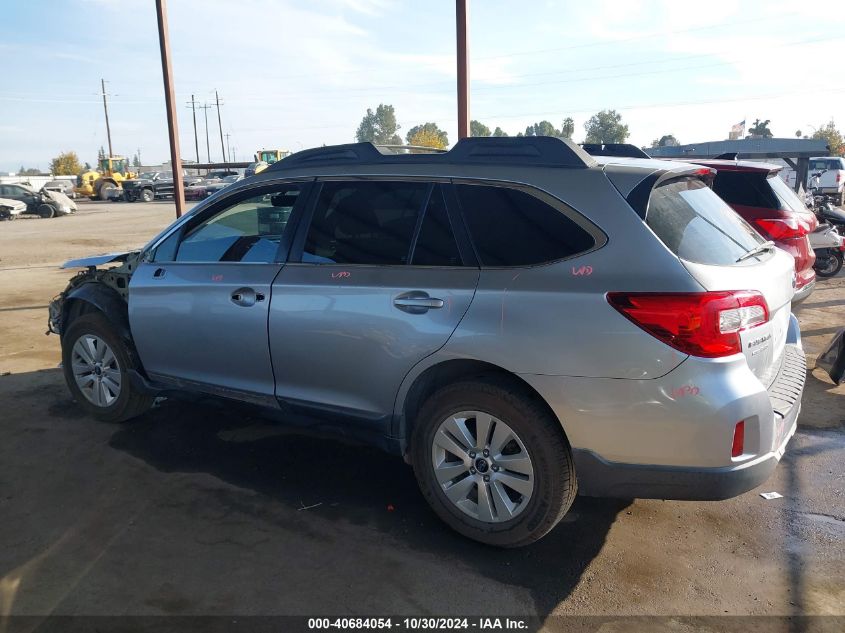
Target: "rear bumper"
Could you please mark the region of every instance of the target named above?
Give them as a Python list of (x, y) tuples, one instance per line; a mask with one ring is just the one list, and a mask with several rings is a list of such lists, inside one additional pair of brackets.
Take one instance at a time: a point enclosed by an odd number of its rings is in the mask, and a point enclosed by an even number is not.
[(797, 288), (793, 296), (792, 301), (793, 306), (802, 302), (810, 296), (814, 290), (816, 285), (815, 272), (813, 275), (813, 280)]
[[(690, 357), (663, 377), (652, 379), (612, 379), (577, 377), (521, 375), (549, 404), (560, 420), (572, 448), (580, 494), (590, 496), (703, 500), (730, 498), (764, 483), (774, 469), (796, 427), (806, 375), (806, 364), (796, 317), (790, 317), (781, 367), (768, 390), (751, 371), (742, 355), (719, 359)], [(745, 435), (744, 454), (731, 458), (732, 434), (738, 421), (744, 421)]]
[(690, 500), (721, 500), (737, 496), (758, 486), (767, 480), (783, 455), (788, 442), (796, 430), (806, 372), (803, 349), (796, 345), (788, 345), (780, 373), (768, 391), (773, 415), (773, 433), (776, 440), (772, 450), (738, 465), (712, 468), (696, 468), (618, 463), (606, 461), (590, 450), (572, 449), (579, 485), (579, 493), (586, 496)]

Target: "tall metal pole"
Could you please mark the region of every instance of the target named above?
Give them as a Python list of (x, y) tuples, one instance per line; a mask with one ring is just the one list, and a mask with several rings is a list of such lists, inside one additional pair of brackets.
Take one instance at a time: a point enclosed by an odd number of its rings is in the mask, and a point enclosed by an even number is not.
[(226, 143), (227, 151), (229, 158), (230, 162), (232, 159), (232, 149), (229, 141), (230, 139), (231, 134), (230, 133), (226, 133), (225, 135), (226, 139)]
[(156, 0), (156, 5), (161, 57), (167, 116), (174, 189), (174, 198), (176, 206), (176, 217), (181, 217), (185, 206), (184, 195), (184, 187), (179, 142), (174, 85), (170, 55), (170, 49), (167, 22), (166, 0)]
[(202, 106), (198, 106), (199, 108), (204, 110), (205, 129), (207, 149), (207, 162), (211, 164), (210, 151), (209, 128), (208, 129), (207, 111), (212, 107), (205, 102)]
[(101, 77), (101, 85), (103, 101), (107, 133), (109, 152), (109, 158), (113, 157), (112, 143), (110, 133), (110, 129), (108, 112), (107, 105), (107, 97), (105, 89), (104, 81)]
[(468, 0), (456, 0), (457, 71), (458, 131), (459, 140), (470, 136), (469, 91), (468, 39)]
[(197, 128), (196, 117), (195, 108), (196, 110), (194, 96), (192, 93), (190, 105), (192, 110), (193, 125), (195, 141), (196, 159), (198, 164), (200, 162), (198, 144)]
[(220, 103), (218, 94), (216, 89), (215, 91), (215, 95), (217, 112), (219, 129), (221, 146), (221, 150), (223, 155), (223, 162), (226, 163), (226, 151), (223, 139), (222, 126), (220, 111)]

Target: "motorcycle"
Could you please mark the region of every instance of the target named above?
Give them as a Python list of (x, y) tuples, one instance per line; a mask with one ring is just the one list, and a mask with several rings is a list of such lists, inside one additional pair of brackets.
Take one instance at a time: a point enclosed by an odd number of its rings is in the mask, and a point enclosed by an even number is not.
[[(806, 205), (811, 207), (817, 216), (820, 224), (826, 223), (831, 225), (845, 233), (845, 211), (836, 207), (828, 201), (828, 196), (822, 194), (818, 191), (821, 176), (826, 170), (822, 170), (811, 175), (809, 183), (809, 188), (805, 198)], [(812, 206), (808, 203), (812, 199)]]
[(836, 227), (829, 224), (821, 224), (809, 235), (810, 243), (816, 256), (816, 260), (813, 267), (819, 277), (827, 278), (835, 276), (842, 269), (845, 256), (845, 241), (838, 232)]

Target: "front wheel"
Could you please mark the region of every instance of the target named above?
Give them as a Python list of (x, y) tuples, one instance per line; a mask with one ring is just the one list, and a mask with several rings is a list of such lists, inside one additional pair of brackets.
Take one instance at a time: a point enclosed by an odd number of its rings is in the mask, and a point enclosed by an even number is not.
[(819, 277), (826, 278), (833, 277), (839, 273), (843, 266), (843, 252), (833, 249), (826, 249), (823, 251), (818, 251), (816, 262), (813, 267)]
[(154, 199), (154, 192), (150, 189), (146, 188), (141, 191), (141, 199), (145, 202), (152, 202)]
[(411, 451), (415, 474), (422, 493), (438, 516), (459, 533), (482, 543), (503, 547), (520, 547), (534, 542), (554, 528), (572, 504), (578, 489), (570, 449), (559, 423), (539, 401), (511, 387), (492, 381), (473, 381), (453, 384), (439, 390), (426, 401), (419, 414), (413, 431)]
[(48, 219), (55, 217), (56, 213), (55, 209), (52, 205), (46, 204), (40, 204), (37, 209), (37, 213), (41, 218)]
[(112, 192), (114, 192), (117, 188), (114, 183), (107, 182), (102, 184), (98, 192), (98, 196), (101, 201), (105, 201), (109, 200), (112, 196)]
[(62, 363), (65, 380), (75, 400), (95, 418), (108, 422), (120, 422), (136, 417), (152, 406), (154, 398), (138, 391), (131, 382), (129, 370), (137, 368), (128, 351), (128, 346), (116, 332), (109, 321), (101, 313), (88, 313), (75, 319), (62, 337)]

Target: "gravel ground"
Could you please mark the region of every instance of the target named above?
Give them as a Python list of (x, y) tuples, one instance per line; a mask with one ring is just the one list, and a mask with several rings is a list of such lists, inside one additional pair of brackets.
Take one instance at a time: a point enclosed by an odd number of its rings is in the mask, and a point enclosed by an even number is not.
[[(425, 505), (407, 465), (376, 450), (292, 434), (248, 408), (216, 401), (167, 401), (133, 424), (111, 426), (92, 421), (70, 400), (59, 371), (59, 338), (45, 335), (47, 302), (62, 289), (70, 273), (56, 269), (67, 258), (140, 246), (175, 217), (172, 203), (82, 203), (77, 215), (53, 220), (22, 219), (0, 223), (0, 544), (0, 632), (4, 615), (44, 615), (501, 614), (538, 616), (552, 627), (557, 615), (845, 615), (845, 510), (842, 459), (845, 454), (845, 386), (835, 387), (818, 371), (809, 374), (799, 429), (775, 475), (760, 489), (726, 502), (679, 502), (579, 499), (563, 523), (539, 544), (517, 551), (497, 551), (462, 539), (445, 528)], [(821, 282), (799, 311), (810, 366), (833, 332), (845, 324), (845, 272)], [(758, 492), (779, 491), (785, 498), (765, 501)]]

